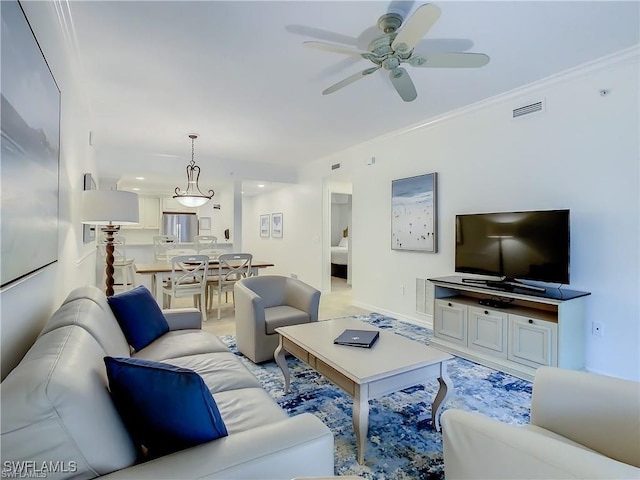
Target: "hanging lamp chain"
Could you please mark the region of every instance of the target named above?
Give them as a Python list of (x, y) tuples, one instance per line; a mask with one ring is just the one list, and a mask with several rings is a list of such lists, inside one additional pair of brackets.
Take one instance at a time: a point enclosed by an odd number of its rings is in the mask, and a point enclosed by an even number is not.
[(192, 144), (191, 165), (190, 163), (191, 167), (193, 167), (195, 166), (194, 153), (195, 149), (194, 148), (194, 144), (195, 138), (198, 138), (194, 135), (190, 135), (191, 140)]
[(191, 159), (190, 164), (186, 166), (187, 180), (187, 186), (186, 190), (179, 189), (181, 188), (176, 186), (174, 198), (179, 200), (190, 198), (199, 198), (204, 200), (205, 202), (213, 197), (214, 193), (214, 190), (209, 190), (208, 194), (204, 194), (200, 189), (199, 185), (200, 167), (195, 164), (195, 140), (198, 136), (194, 134), (190, 134), (189, 137), (191, 139), (192, 145)]

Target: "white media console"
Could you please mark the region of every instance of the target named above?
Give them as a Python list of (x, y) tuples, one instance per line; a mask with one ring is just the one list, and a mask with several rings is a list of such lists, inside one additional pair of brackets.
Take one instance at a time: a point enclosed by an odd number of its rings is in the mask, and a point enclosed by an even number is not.
[(461, 357), (508, 373), (527, 380), (532, 380), (537, 367), (545, 365), (578, 370), (584, 369), (584, 305), (588, 292), (551, 288), (534, 291), (510, 285), (505, 289), (494, 284), (466, 283), (474, 280), (455, 276), (428, 279), (434, 284), (434, 334), (432, 345)]

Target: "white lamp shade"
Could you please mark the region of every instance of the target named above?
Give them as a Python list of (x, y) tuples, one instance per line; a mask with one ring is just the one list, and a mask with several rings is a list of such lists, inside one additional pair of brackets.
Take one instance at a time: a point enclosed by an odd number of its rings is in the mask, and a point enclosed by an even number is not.
[(88, 190), (83, 192), (83, 210), (81, 222), (85, 224), (100, 225), (127, 225), (139, 223), (139, 216), (138, 195), (134, 193), (118, 190)]
[(177, 200), (181, 205), (188, 207), (197, 207), (201, 206), (205, 204), (209, 201), (209, 197), (197, 196), (181, 196), (175, 195), (177, 196), (172, 197)]

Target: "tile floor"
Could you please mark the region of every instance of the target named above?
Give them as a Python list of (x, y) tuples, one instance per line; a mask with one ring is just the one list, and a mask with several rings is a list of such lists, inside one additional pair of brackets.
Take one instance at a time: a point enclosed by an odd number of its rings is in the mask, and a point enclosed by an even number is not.
[[(319, 311), (319, 320), (324, 320), (357, 314), (363, 314), (370, 313), (369, 311), (356, 307), (351, 304), (351, 287), (346, 284), (346, 280), (332, 276), (332, 289), (331, 293), (321, 295)], [(217, 309), (215, 304), (214, 308), (208, 311), (208, 321), (203, 323), (203, 329), (207, 330), (217, 335), (235, 334), (235, 318), (231, 298), (229, 304), (223, 304), (221, 312), (221, 320), (217, 319)], [(174, 302), (174, 307), (183, 307), (192, 306), (190, 298), (179, 298)]]

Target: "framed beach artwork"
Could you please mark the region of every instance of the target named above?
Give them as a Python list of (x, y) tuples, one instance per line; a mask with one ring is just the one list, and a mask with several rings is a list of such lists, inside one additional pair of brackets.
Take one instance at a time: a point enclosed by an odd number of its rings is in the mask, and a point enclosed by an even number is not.
[(0, 120), (2, 169), (0, 195), (1, 262), (0, 267), (1, 287), (11, 283), (56, 262), (58, 257), (59, 173), (60, 127), (60, 92), (19, 3), (14, 1), (3, 1), (1, 10), (2, 78)]
[(270, 234), (270, 215), (266, 214), (264, 215), (260, 215), (260, 237), (264, 238), (268, 238)]
[(392, 250), (418, 251), (430, 253), (436, 253), (438, 244), (437, 233), (437, 172), (392, 181), (392, 207), (391, 232)]
[(273, 238), (283, 238), (283, 213), (274, 213), (271, 215), (272, 223), (272, 227), (271, 234)]

